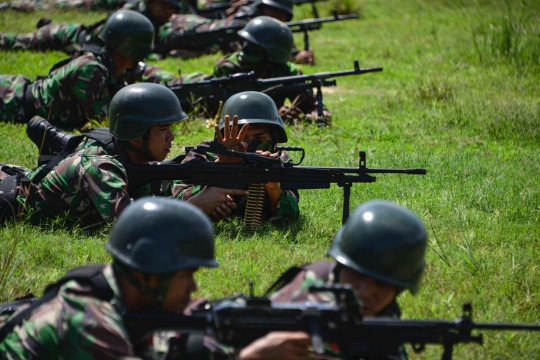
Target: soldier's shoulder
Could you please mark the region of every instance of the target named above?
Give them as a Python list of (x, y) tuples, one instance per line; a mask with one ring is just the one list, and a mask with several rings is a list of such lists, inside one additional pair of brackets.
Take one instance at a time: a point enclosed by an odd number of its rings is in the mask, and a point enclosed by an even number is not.
[(287, 70), (290, 76), (299, 75), (303, 74), (302, 73), (301, 71), (296, 65), (289, 61), (286, 65), (287, 66)]
[(102, 76), (108, 74), (108, 70), (99, 57), (92, 53), (86, 53), (73, 59), (63, 66), (53, 71), (50, 76), (53, 77), (61, 76), (59, 77), (78, 76), (76, 77), (85, 76), (94, 76), (99, 73)]
[(83, 147), (62, 161), (55, 170), (55, 173), (67, 171), (70, 169), (79, 169), (74, 172), (80, 174), (93, 174), (100, 171), (103, 171), (119, 173), (125, 175), (125, 169), (117, 156), (108, 152), (104, 145), (94, 140), (89, 140)]

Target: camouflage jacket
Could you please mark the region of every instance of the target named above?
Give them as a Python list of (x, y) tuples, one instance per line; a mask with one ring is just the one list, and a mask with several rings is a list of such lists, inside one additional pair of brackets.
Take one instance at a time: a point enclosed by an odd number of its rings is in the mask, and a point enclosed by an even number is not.
[[(315, 262), (301, 267), (301, 271), (296, 274), (293, 279), (285, 280), (285, 284), (271, 295), (271, 300), (276, 303), (299, 302), (314, 302), (335, 303), (334, 295), (330, 293), (310, 293), (308, 290), (310, 286), (334, 285), (337, 281), (334, 269), (337, 264), (336, 262)], [(382, 317), (401, 318), (401, 311), (398, 304), (395, 300), (392, 303), (375, 316)], [(401, 346), (398, 353), (389, 355), (383, 359), (390, 360), (407, 360), (408, 358), (405, 348)]]
[[(299, 194), (297, 190), (283, 190), (279, 202), (276, 214), (272, 215), (268, 194), (264, 190), (264, 199), (262, 205), (262, 221), (269, 221), (274, 224), (278, 224), (287, 221), (294, 221), (298, 219), (300, 211), (298, 206), (299, 200)], [(169, 189), (170, 195), (176, 198), (179, 198), (185, 201), (201, 192), (203, 187), (199, 185), (185, 184), (179, 181), (172, 183)], [(201, 152), (196, 150), (191, 150), (183, 161), (184, 163), (195, 158), (205, 161), (214, 162), (217, 158), (214, 154)], [(239, 207), (230, 214), (235, 216), (244, 217), (246, 209), (248, 197), (243, 196), (232, 198)], [(281, 159), (284, 163), (290, 161), (289, 155), (286, 152), (282, 152)], [(206, 141), (199, 145), (206, 145), (210, 142)]]
[(107, 117), (109, 104), (113, 95), (124, 85), (122, 76), (118, 78), (113, 78), (113, 71), (114, 65), (105, 52), (100, 55), (88, 53), (74, 59), (65, 65), (53, 71), (46, 77), (38, 79), (32, 83), (32, 93), (35, 99), (36, 114), (48, 119), (50, 123), (62, 129), (72, 129), (81, 127), (91, 119), (103, 120)]
[[(106, 222), (113, 222), (117, 217), (130, 203), (130, 199), (150, 195), (150, 186), (143, 188), (135, 194), (129, 194), (127, 190), (127, 175), (120, 161), (115, 157), (110, 155), (99, 142), (86, 138), (81, 145), (79, 150), (61, 162), (39, 183), (23, 182), (19, 185), (17, 198), (19, 205), (19, 212), (28, 211), (33, 221), (38, 222), (44, 219), (65, 218), (66, 225), (72, 226), (77, 224), (84, 227)], [(31, 180), (40, 170), (26, 170), (25, 175)]]
[[(303, 90), (296, 90), (281, 95), (277, 95), (272, 97), (278, 108), (283, 106), (287, 98), (303, 112), (306, 114), (310, 113), (317, 108), (317, 102), (311, 91)], [(229, 76), (238, 73), (248, 73), (251, 69), (244, 68), (241, 63), (240, 52), (236, 52), (217, 61), (214, 67), (213, 73), (215, 77)], [(292, 76), (301, 75), (302, 73), (295, 65), (288, 61), (285, 65), (275, 65), (268, 74), (260, 77), (265, 78), (270, 78)]]
[[(35, 309), (29, 317), (20, 325), (15, 327), (0, 344), (0, 353), (7, 359), (118, 359), (125, 356), (133, 356), (134, 352), (120, 314), (122, 310), (122, 302), (119, 289), (111, 265), (107, 265), (102, 271), (114, 294), (113, 300), (109, 302), (100, 300), (93, 286), (79, 283), (75, 280), (71, 280), (61, 286), (56, 297)], [(7, 318), (0, 318), (0, 326), (4, 323)]]

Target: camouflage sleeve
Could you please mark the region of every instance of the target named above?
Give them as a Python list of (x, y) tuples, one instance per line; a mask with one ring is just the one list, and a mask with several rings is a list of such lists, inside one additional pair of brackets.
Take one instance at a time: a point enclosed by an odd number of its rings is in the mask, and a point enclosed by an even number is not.
[[(277, 212), (270, 220), (275, 224), (283, 221), (284, 220), (297, 220), (299, 216), (300, 212), (298, 204), (299, 204), (299, 194), (297, 190), (283, 190), (278, 205)], [(289, 155), (286, 151), (282, 151), (280, 158), (283, 163), (291, 162), (291, 159)]]
[(98, 160), (88, 167), (81, 178), (81, 187), (86, 190), (86, 194), (94, 205), (104, 221), (109, 222), (115, 221), (119, 215), (131, 202), (130, 197), (127, 191), (127, 176), (121, 165), (114, 160)]
[(233, 61), (237, 56), (237, 54), (232, 54), (217, 61), (213, 69), (213, 75), (217, 78), (231, 75), (242, 71), (239, 65)]
[[(55, 71), (45, 78), (35, 82), (32, 91), (43, 111), (52, 106), (52, 117), (61, 118), (69, 113), (69, 122), (73, 122), (78, 118), (103, 120), (107, 115), (111, 98), (109, 91), (110, 74), (104, 65), (95, 58), (90, 56), (81, 56)], [(69, 105), (61, 107), (54, 104), (66, 102), (66, 98), (70, 99)], [(47, 117), (49, 112), (41, 113), (37, 114)]]
[[(179, 181), (172, 181), (169, 186), (165, 194), (167, 196), (169, 196), (186, 201), (192, 197), (198, 194), (202, 191), (204, 187), (199, 185), (187, 184), (183, 182), (178, 180)], [(187, 162), (195, 158), (204, 161), (214, 162), (217, 158), (214, 154), (210, 153), (202, 152), (195, 150), (191, 150), (186, 156), (182, 162), (183, 163)], [(203, 141), (200, 145), (208, 145), (210, 141)]]
[(53, 358), (62, 359), (116, 359), (126, 356), (133, 356), (133, 350), (120, 315), (110, 303), (96, 299), (98, 298), (81, 295), (89, 291), (76, 282), (72, 281), (64, 285), (56, 298), (37, 308), (29, 318), (11, 332), (0, 345), (0, 351), (9, 359)]
[(74, 51), (74, 46), (80, 33), (85, 27), (79, 24), (61, 23), (52, 23), (41, 27), (37, 30), (33, 32), (25, 34), (4, 33), (0, 33), (0, 48), (7, 50), (21, 49), (42, 51), (51, 50), (63, 50), (69, 53)]
[(299, 201), (298, 196), (298, 192), (295, 190), (283, 190), (277, 208), (277, 212), (270, 220), (273, 224), (280, 223), (285, 220), (297, 220), (300, 213), (298, 203)]
[[(106, 118), (108, 114), (108, 109), (111, 99), (108, 89), (108, 81), (109, 77), (106, 69), (104, 69), (103, 65), (96, 62), (93, 62), (82, 65), (74, 74), (73, 89), (78, 100), (79, 105), (83, 111), (87, 119), (95, 119), (100, 120)], [(73, 60), (70, 64), (77, 65)]]
[(169, 82), (178, 81), (179, 78), (172, 73), (165, 70), (158, 66), (146, 64), (143, 72), (141, 76), (141, 82), (148, 82), (160, 84), (165, 85)]
[(179, 36), (186, 32), (193, 31), (201, 25), (212, 22), (212, 20), (197, 15), (189, 14), (183, 15), (179, 14), (175, 14), (169, 18), (169, 21), (160, 27), (158, 35), (156, 42), (162, 42), (164, 43), (172, 41), (178, 36)]

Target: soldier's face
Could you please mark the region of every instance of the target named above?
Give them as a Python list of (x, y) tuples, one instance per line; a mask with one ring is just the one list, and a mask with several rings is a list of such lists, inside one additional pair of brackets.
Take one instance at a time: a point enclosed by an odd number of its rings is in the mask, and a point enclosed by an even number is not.
[(268, 125), (250, 125), (248, 130), (243, 140), (248, 144), (248, 152), (255, 152), (256, 150), (271, 151), (273, 150), (273, 146), (272, 137), (270, 133), (270, 129)]
[(170, 124), (155, 125), (150, 128), (150, 136), (148, 142), (149, 150), (152, 161), (160, 161), (164, 160), (167, 156), (171, 149), (172, 143), (175, 137), (171, 130), (172, 124), (168, 123)]
[(157, 19), (164, 24), (168, 21), (168, 20), (176, 11), (175, 6), (168, 2), (164, 0), (154, 0), (147, 4), (153, 17)]
[(361, 312), (363, 316), (374, 316), (381, 312), (385, 308), (394, 300), (398, 293), (398, 288), (392, 285), (381, 282), (347, 267), (343, 267), (339, 274), (339, 282), (343, 284), (348, 284), (355, 290), (358, 296), (363, 301)]
[(268, 6), (264, 6), (262, 12), (264, 16), (268, 16), (276, 19), (282, 22), (286, 22), (290, 21), (290, 15), (282, 10), (272, 7)]
[(168, 290), (163, 301), (162, 309), (164, 312), (171, 313), (181, 314), (189, 303), (191, 299), (191, 293), (197, 291), (197, 285), (194, 276), (198, 269), (190, 269), (188, 270), (183, 270), (176, 272), (170, 280)]

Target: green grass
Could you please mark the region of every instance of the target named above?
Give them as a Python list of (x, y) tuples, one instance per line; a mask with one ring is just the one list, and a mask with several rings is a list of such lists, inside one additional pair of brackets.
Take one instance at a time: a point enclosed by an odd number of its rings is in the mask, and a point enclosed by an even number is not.
[[(306, 147), (305, 165), (356, 166), (359, 150), (367, 150), (369, 167), (427, 167), (427, 176), (379, 175), (377, 183), (353, 186), (350, 209), (365, 201), (378, 198), (395, 201), (412, 209), (425, 221), (430, 236), (426, 270), (419, 295), (404, 294), (400, 298), (405, 318), (456, 318), (463, 302), (472, 301), (477, 321), (540, 322), (540, 247), (540, 161), (537, 154), (540, 141), (540, 45), (539, 2), (531, 1), (474, 0), (470, 1), (434, 0), (384, 1), (365, 0), (352, 4), (360, 8), (361, 20), (324, 25), (324, 30), (312, 33), (311, 42), (316, 54), (317, 66), (302, 68), (307, 73), (351, 68), (357, 58), (363, 66), (383, 66), (385, 72), (338, 79), (338, 88), (325, 89), (325, 102), (334, 115), (333, 127), (325, 129), (304, 125), (287, 129), (291, 145)], [(255, 289), (260, 293), (287, 267), (325, 258), (325, 253), (341, 220), (342, 190), (334, 186), (328, 190), (301, 191), (301, 219), (297, 224), (276, 228), (267, 225), (253, 234), (244, 231), (236, 221), (216, 225), (218, 258), (221, 268), (200, 271), (198, 295), (216, 297), (247, 290), (249, 280), (256, 280)], [(6, 274), (0, 284), (0, 300), (5, 301), (30, 291), (37, 293), (68, 269), (81, 264), (108, 261), (103, 245), (107, 235), (107, 229), (98, 234), (62, 230), (50, 225), (42, 229), (19, 223), (0, 230), (0, 274)], [(539, 358), (540, 336), (535, 333), (485, 332), (485, 346), (464, 345), (457, 348), (456, 358), (525, 359)], [(1, 124), (0, 161), (34, 167), (36, 149), (25, 136), (24, 126)], [(2, 73), (21, 73), (33, 78), (64, 57), (61, 53), (16, 52), (0, 54), (0, 68)], [(176, 127), (176, 151), (213, 136), (202, 120), (196, 119)], [(210, 73), (217, 55), (194, 60), (168, 59), (157, 63), (171, 71)], [(0, 30), (31, 31), (41, 14), (22, 14), (10, 11), (0, 12)], [(100, 14), (68, 11), (49, 14), (56, 21), (89, 22), (100, 19)], [(417, 358), (437, 358), (442, 348), (432, 347)], [(310, 6), (302, 6), (295, 17), (310, 17)], [(8, 263), (8, 254), (17, 242), (13, 259)], [(327, 4), (320, 10), (324, 17), (331, 12)]]

